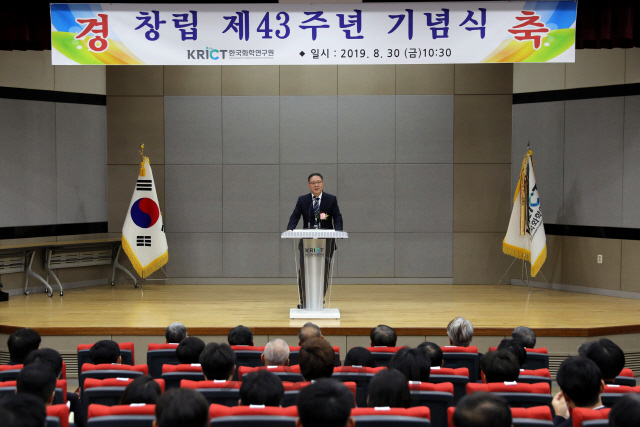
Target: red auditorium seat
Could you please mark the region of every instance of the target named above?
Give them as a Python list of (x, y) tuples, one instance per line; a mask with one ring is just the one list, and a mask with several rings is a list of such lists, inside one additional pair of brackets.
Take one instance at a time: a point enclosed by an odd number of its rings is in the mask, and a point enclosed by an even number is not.
[(303, 377), (301, 373), (299, 365), (294, 365), (290, 366), (270, 366), (250, 367), (246, 367), (242, 366), (238, 367), (239, 377), (240, 381), (242, 378), (242, 376), (251, 372), (256, 372), (260, 370), (267, 370), (275, 374), (283, 381), (295, 382), (299, 382), (304, 381)]
[[(68, 389), (67, 381), (61, 379), (56, 382), (55, 394), (53, 402), (53, 405), (61, 404), (65, 404), (67, 401), (67, 387)], [(17, 385), (17, 381), (13, 380), (14, 381), (8, 381), (0, 382), (0, 398), (8, 394), (14, 394), (16, 390)]]
[[(118, 343), (121, 353), (121, 363), (127, 365), (134, 365), (135, 358), (134, 349), (134, 344), (131, 342), (127, 342), (123, 343)], [(93, 363), (89, 355), (91, 347), (95, 344), (80, 344), (77, 349), (78, 367), (78, 373), (80, 374), (82, 371), (82, 366), (86, 363)]]
[(61, 427), (69, 427), (69, 417), (70, 413), (69, 409), (66, 404), (58, 404), (56, 405), (51, 405), (46, 407), (46, 411), (47, 417), (56, 417), (59, 419)]
[(166, 364), (162, 366), (162, 371), (161, 378), (165, 381), (167, 389), (175, 388), (179, 388), (181, 380), (201, 381), (205, 380), (201, 365), (199, 364), (188, 364), (170, 365)]
[(402, 348), (407, 346), (393, 347), (377, 346), (375, 347), (366, 347), (372, 354), (374, 358), (376, 363), (376, 367), (387, 367), (390, 361), (397, 352)]
[(456, 404), (460, 399), (466, 395), (466, 386), (469, 382), (469, 368), (437, 368), (432, 367), (429, 382), (432, 383), (452, 383), (454, 388), (453, 396), (454, 398), (454, 404)]
[(636, 382), (634, 374), (632, 370), (628, 368), (623, 368), (620, 374), (620, 375), (615, 378), (615, 384), (624, 385), (634, 387), (636, 386)]
[(609, 413), (612, 410), (609, 408), (605, 408), (598, 410), (589, 409), (583, 408), (575, 408), (572, 412), (572, 417), (573, 427), (582, 427), (582, 423), (585, 421), (593, 420), (608, 419)]
[[(285, 391), (281, 407), (295, 406), (298, 394), (301, 389), (311, 384), (311, 381), (305, 382), (283, 382), (283, 384)], [(356, 390), (357, 386), (355, 382), (344, 382), (343, 384), (351, 391), (354, 396), (354, 405), (355, 403)]]
[[(84, 383), (82, 398), (83, 413), (87, 415), (89, 406), (96, 404), (110, 407), (119, 405), (126, 386), (134, 380), (133, 378), (107, 378), (103, 379), (87, 378)], [(154, 379), (159, 385), (162, 392), (165, 390), (165, 382), (161, 379)]]
[(431, 425), (435, 427), (447, 427), (447, 408), (454, 406), (454, 399), (453, 397), (454, 387), (452, 383), (441, 383), (437, 384), (421, 382), (409, 381), (409, 385), (411, 396), (411, 407), (425, 406), (429, 408), (431, 415)]
[(356, 405), (359, 407), (363, 407), (367, 406), (366, 402), (368, 394), (368, 387), (369, 383), (375, 374), (381, 370), (386, 369), (386, 367), (367, 368), (369, 367), (360, 368), (349, 366), (335, 367), (332, 378), (342, 382), (355, 382), (357, 386), (356, 391)]
[(148, 369), (147, 365), (134, 365), (102, 364), (96, 365), (85, 363), (82, 368), (82, 369), (79, 379), (80, 388), (82, 391), (84, 382), (88, 378), (94, 378), (99, 379), (123, 377), (132, 378), (144, 375), (148, 375)]
[(173, 343), (169, 343), (157, 344), (151, 343), (148, 345), (147, 356), (147, 363), (150, 375), (155, 378), (160, 378), (162, 371), (162, 366), (165, 364), (179, 365), (179, 361), (176, 354), (176, 350), (179, 344)]
[(92, 404), (89, 408), (87, 416), (87, 427), (99, 427), (146, 426), (151, 427), (155, 417), (155, 405), (151, 404), (143, 404), (121, 405), (109, 407), (107, 406)]
[(640, 387), (636, 386), (636, 387), (625, 386), (616, 384), (606, 384), (605, 387), (604, 392), (601, 394), (602, 404), (610, 408), (622, 397), (627, 393), (640, 393)]
[(467, 386), (467, 395), (476, 391), (483, 391), (495, 393), (506, 398), (510, 406), (515, 407), (522, 407), (526, 408), (545, 405), (551, 407), (552, 397), (550, 393), (550, 386), (546, 383), (536, 383), (532, 384), (522, 383), (491, 383), (487, 384), (469, 383)]
[(534, 383), (543, 382), (548, 383), (551, 387), (551, 378), (549, 370), (547, 369), (525, 370), (521, 369), (518, 379), (518, 382), (525, 383)]
[(397, 408), (379, 407), (377, 408), (356, 408), (352, 409), (351, 414), (355, 421), (357, 426), (364, 427), (368, 427), (388, 425), (392, 425), (395, 427), (426, 426), (430, 426), (430, 419), (431, 415), (428, 407)]
[[(549, 369), (549, 361), (548, 352), (547, 348), (525, 348), (527, 355), (524, 363), (522, 367), (529, 370), (545, 369)], [(496, 351), (498, 347), (489, 347), (489, 351)]]
[(477, 347), (473, 346), (464, 347), (460, 346), (442, 346), (441, 348), (443, 355), (444, 367), (449, 368), (460, 368), (465, 367), (468, 369), (470, 381), (474, 382), (480, 379), (479, 372), (479, 357)]
[[(530, 420), (536, 420), (549, 421), (550, 423), (544, 425), (553, 426), (553, 418), (551, 410), (548, 406), (537, 406), (539, 407), (521, 408), (510, 408), (512, 413), (512, 417), (514, 421), (514, 427), (523, 424), (517, 420), (529, 419)], [(451, 407), (447, 409), (448, 421), (448, 427), (455, 427), (453, 423), (453, 415), (455, 411), (455, 407)]]
[(0, 381), (15, 381), (17, 378), (19, 372), (23, 367), (25, 365), (20, 364), (16, 365), (0, 365)]
[(240, 398), (239, 391), (241, 384), (239, 381), (226, 381), (222, 380), (204, 381), (200, 381), (180, 380), (180, 387), (193, 389), (201, 393), (207, 400), (211, 404), (218, 404), (226, 406), (237, 406)]
[(281, 407), (266, 407), (261, 405), (243, 406), (228, 407), (221, 405), (212, 404), (209, 409), (210, 427), (225, 427), (253, 425), (256, 427), (273, 427), (278, 426), (295, 427), (295, 422), (298, 415), (297, 407), (295, 406), (285, 408)]

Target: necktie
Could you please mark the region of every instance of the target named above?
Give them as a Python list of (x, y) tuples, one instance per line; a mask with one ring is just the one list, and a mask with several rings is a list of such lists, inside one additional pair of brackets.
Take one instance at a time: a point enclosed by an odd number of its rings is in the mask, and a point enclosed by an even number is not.
[(314, 213), (314, 217), (318, 218), (319, 216), (319, 199), (318, 197), (314, 197), (313, 207)]

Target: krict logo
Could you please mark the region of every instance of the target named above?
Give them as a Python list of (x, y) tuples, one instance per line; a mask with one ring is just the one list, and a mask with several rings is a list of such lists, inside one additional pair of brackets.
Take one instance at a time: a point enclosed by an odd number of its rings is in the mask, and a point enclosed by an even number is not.
[(187, 58), (195, 60), (202, 59), (208, 59), (212, 60), (225, 59), (227, 50), (222, 50), (206, 47), (206, 50), (187, 50)]

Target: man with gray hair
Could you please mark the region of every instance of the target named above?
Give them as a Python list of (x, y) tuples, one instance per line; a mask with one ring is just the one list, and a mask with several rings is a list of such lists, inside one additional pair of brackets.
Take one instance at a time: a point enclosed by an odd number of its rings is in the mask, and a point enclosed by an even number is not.
[(298, 335), (299, 341), (298, 345), (301, 346), (309, 339), (314, 338), (324, 338), (319, 327), (315, 324), (311, 322), (308, 322), (299, 330)]
[(266, 344), (265, 349), (261, 357), (262, 362), (266, 366), (289, 366), (289, 358), (290, 350), (288, 344), (284, 340), (280, 339), (274, 339)]
[(536, 336), (533, 330), (525, 326), (519, 326), (514, 329), (512, 333), (512, 338), (521, 341), (525, 348), (534, 348), (536, 343)]
[(455, 346), (468, 347), (472, 341), (473, 335), (473, 326), (471, 322), (467, 320), (462, 317), (456, 317), (448, 324), (447, 329), (447, 334), (449, 338), (450, 345)]
[(187, 330), (184, 324), (178, 322), (174, 322), (167, 327), (165, 333), (166, 343), (177, 343), (179, 344), (182, 340), (188, 336)]

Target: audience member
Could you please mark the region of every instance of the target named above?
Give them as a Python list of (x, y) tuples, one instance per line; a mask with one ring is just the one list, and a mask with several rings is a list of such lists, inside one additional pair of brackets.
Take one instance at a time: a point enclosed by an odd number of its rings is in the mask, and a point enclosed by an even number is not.
[(296, 427), (354, 427), (355, 423), (351, 415), (351, 410), (354, 406), (354, 397), (350, 390), (343, 384), (337, 381), (329, 379), (319, 379), (318, 381), (301, 389), (297, 401), (297, 405), (299, 417), (296, 421)]
[(93, 364), (121, 364), (121, 354), (119, 346), (115, 341), (109, 340), (100, 340), (91, 347), (89, 354)]
[(376, 364), (375, 360), (371, 352), (367, 349), (363, 347), (354, 347), (346, 354), (344, 362), (344, 366), (353, 366), (368, 367), (375, 368)]
[(526, 350), (521, 341), (514, 339), (503, 339), (498, 346), (496, 350), (505, 350), (511, 352), (517, 359), (521, 369), (526, 360)]
[(554, 396), (552, 403), (555, 414), (554, 421), (554, 426), (568, 427), (572, 426), (571, 410), (577, 407), (595, 409), (603, 409), (600, 395), (604, 389), (604, 385), (601, 372), (596, 363), (589, 359), (579, 356), (565, 359), (561, 364), (557, 372), (556, 379), (561, 391)]
[(594, 361), (601, 371), (605, 383), (615, 383), (615, 377), (619, 375), (625, 365), (625, 356), (623, 350), (609, 339), (603, 338), (597, 341), (589, 342), (582, 344), (578, 351), (580, 356), (585, 357)]
[(301, 346), (308, 340), (314, 338), (324, 338), (319, 327), (315, 324), (311, 322), (308, 322), (299, 330), (298, 335), (299, 341), (298, 345)]
[(206, 380), (231, 380), (235, 371), (236, 365), (236, 356), (234, 352), (228, 344), (224, 343), (219, 344), (215, 343), (209, 343), (200, 354), (199, 360)]
[(174, 343), (178, 344), (179, 343), (188, 336), (187, 330), (184, 324), (177, 322), (175, 322), (167, 326), (165, 333), (166, 343)]
[(615, 403), (609, 415), (609, 427), (636, 427), (640, 426), (640, 394), (636, 393), (627, 393)]
[(47, 406), (51, 405), (54, 399), (56, 384), (56, 379), (54, 371), (48, 365), (35, 363), (24, 367), (18, 374), (17, 379), (16, 393), (25, 393), (30, 394), (38, 398)]
[(162, 393), (160, 386), (149, 374), (135, 378), (132, 382), (127, 385), (121, 398), (120, 405), (142, 404), (155, 404)]
[(156, 403), (155, 414), (155, 419), (153, 423), (153, 427), (206, 427), (208, 423), (209, 404), (202, 394), (192, 389), (184, 388), (175, 388), (169, 390), (161, 395)]
[(393, 356), (388, 365), (388, 369), (395, 369), (401, 372), (405, 377), (407, 381), (413, 381), (428, 382), (430, 374), (431, 363), (424, 351), (422, 349), (403, 347)]
[(536, 342), (536, 336), (533, 330), (524, 326), (520, 326), (515, 328), (512, 332), (512, 339), (516, 339), (522, 342), (525, 348), (529, 348), (534, 349)]
[(8, 339), (7, 344), (10, 358), (8, 364), (11, 365), (22, 364), (29, 353), (38, 349), (41, 342), (41, 337), (35, 330), (27, 328), (16, 330)]
[(284, 388), (281, 379), (273, 373), (268, 371), (252, 372), (243, 376), (240, 391), (240, 400), (239, 404), (244, 406), (253, 405), (280, 406), (284, 395)]
[(39, 349), (32, 352), (25, 358), (24, 363), (25, 366), (32, 364), (38, 363), (43, 364), (49, 367), (54, 371), (56, 379), (60, 379), (62, 371), (63, 364), (63, 360), (59, 352), (53, 349), (49, 348), (42, 348), (44, 349)]
[(46, 425), (46, 410), (45, 406), (40, 399), (32, 395), (22, 393), (20, 394), (10, 394), (0, 399), (0, 419), (3, 427), (42, 427)]
[(473, 335), (473, 326), (471, 322), (467, 320), (462, 317), (456, 317), (448, 324), (447, 329), (447, 334), (449, 338), (450, 345), (457, 346), (468, 347), (472, 341)]
[(397, 340), (397, 335), (395, 331), (390, 327), (386, 325), (378, 325), (377, 327), (372, 329), (370, 334), (371, 346), (374, 347), (378, 346), (395, 347)]
[(254, 344), (252, 331), (248, 328), (242, 325), (239, 325), (229, 331), (228, 336), (228, 342), (230, 346), (253, 346)]
[(453, 423), (455, 427), (512, 427), (512, 417), (511, 410), (508, 403), (504, 397), (487, 392), (475, 392), (462, 398), (458, 403), (455, 410), (453, 418)]
[(199, 359), (200, 355), (204, 349), (205, 345), (204, 341), (197, 337), (187, 337), (181, 341), (176, 350), (176, 355), (181, 365), (182, 364), (190, 364), (199, 363)]
[(395, 369), (384, 369), (374, 375), (369, 384), (367, 403), (369, 407), (391, 407), (408, 408), (411, 403), (410, 391), (407, 379), (401, 372)]
[(316, 380), (323, 377), (328, 378), (332, 376), (335, 362), (335, 353), (332, 347), (327, 341), (322, 338), (314, 338), (306, 341), (301, 348), (299, 354), (299, 364), (301, 373), (306, 381)]
[(274, 339), (266, 344), (265, 349), (261, 357), (262, 362), (266, 366), (289, 366), (289, 358), (290, 350), (288, 344), (284, 340), (280, 339)]
[(480, 360), (480, 368), (484, 375), (484, 383), (506, 382), (504, 381), (510, 382), (517, 381), (520, 371), (520, 366), (516, 357), (514, 354), (506, 350), (499, 350), (485, 353)]
[(425, 342), (420, 344), (417, 348), (423, 350), (427, 356), (430, 360), (432, 367), (441, 367), (444, 365), (443, 354), (442, 349), (437, 344), (430, 342)]

